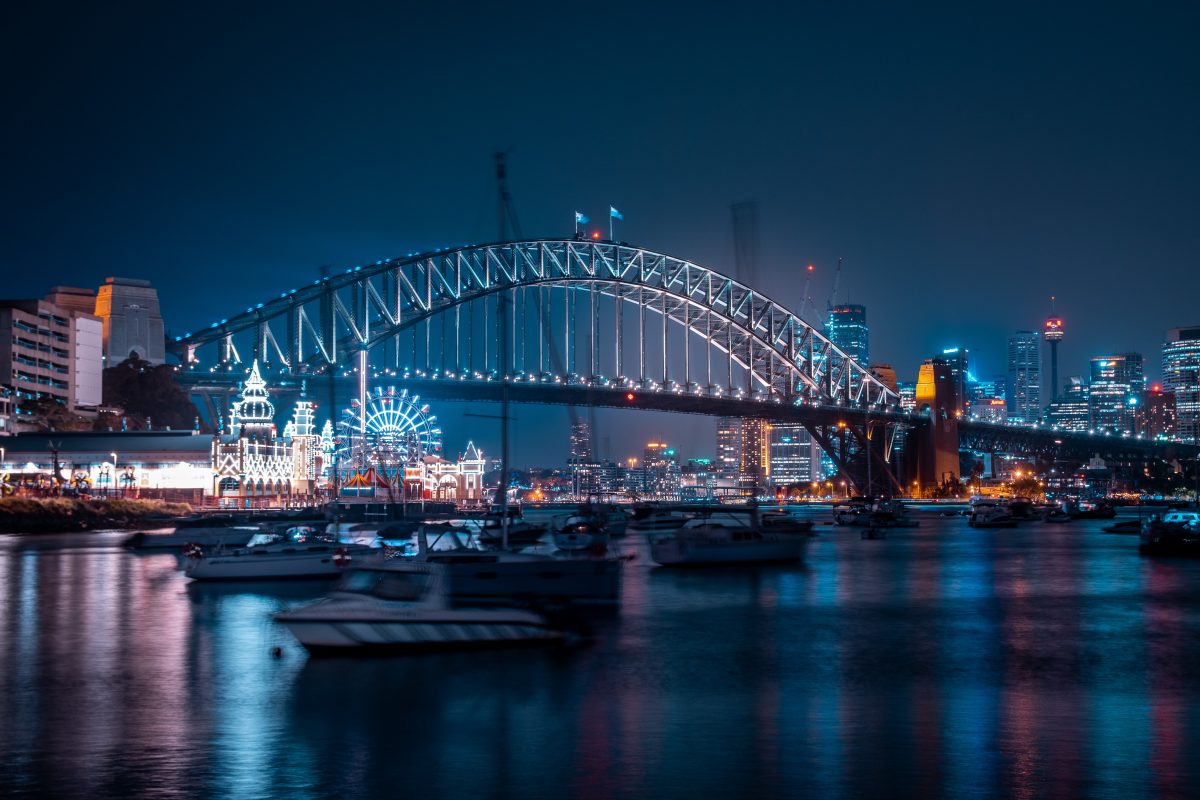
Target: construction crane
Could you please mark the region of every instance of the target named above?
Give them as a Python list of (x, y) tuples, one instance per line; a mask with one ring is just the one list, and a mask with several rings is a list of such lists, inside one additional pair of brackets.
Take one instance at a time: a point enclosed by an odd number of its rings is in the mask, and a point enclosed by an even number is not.
[(839, 257), (833, 285), (827, 301), (827, 310), (832, 310), (836, 301), (836, 297), (839, 286), (842, 269), (842, 258)]
[[(811, 283), (815, 268), (813, 264), (808, 264), (806, 268), (806, 275), (799, 313), (800, 317), (811, 322), (816, 322), (816, 309), (811, 294)], [(811, 309), (811, 316), (808, 314)]]

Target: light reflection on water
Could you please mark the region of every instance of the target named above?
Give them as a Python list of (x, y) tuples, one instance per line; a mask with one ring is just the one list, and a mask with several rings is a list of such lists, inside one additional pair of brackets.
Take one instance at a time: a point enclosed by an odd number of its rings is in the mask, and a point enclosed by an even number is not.
[(310, 660), (270, 614), (319, 595), (327, 584), (188, 585), (171, 555), (135, 555), (119, 549), (119, 534), (0, 538), (0, 786), (13, 797), (361, 797), (390, 795), (520, 797), (707, 797), (729, 792), (766, 797), (1166, 797), (1196, 794), (1200, 723), (1200, 563), (1140, 559), (1134, 538), (1101, 534), (1097, 523), (972, 532), (960, 519), (933, 519), (881, 541), (863, 541), (855, 531), (822, 527), (803, 565), (687, 572), (653, 569), (641, 542), (625, 541), (640, 557), (627, 566), (620, 612), (597, 621), (597, 640), (585, 648), (362, 660)]

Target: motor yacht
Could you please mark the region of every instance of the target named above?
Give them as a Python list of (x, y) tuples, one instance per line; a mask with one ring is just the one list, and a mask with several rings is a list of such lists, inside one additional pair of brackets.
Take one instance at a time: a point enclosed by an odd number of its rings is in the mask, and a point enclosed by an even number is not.
[(606, 548), (609, 541), (609, 532), (604, 523), (604, 515), (596, 512), (592, 509), (584, 507), (577, 511), (564, 517), (555, 518), (554, 525), (553, 539), (556, 547), (562, 551), (575, 552)]
[(580, 553), (563, 553), (551, 554), (525, 551), (489, 550), (474, 547), (470, 531), (450, 525), (431, 525), (422, 526), (416, 535), (417, 551), (404, 557), (419, 562), (442, 564), (447, 567), (447, 590), (456, 600), (463, 599), (478, 602), (504, 602), (514, 600), (565, 603), (613, 603), (618, 601), (623, 560), (612, 556), (593, 557)]
[(658, 564), (666, 566), (738, 564), (757, 562), (792, 561), (802, 558), (812, 523), (781, 524), (777, 519), (765, 524), (757, 507), (722, 508), (700, 511), (676, 530), (651, 536), (651, 557)]
[(999, 501), (988, 498), (982, 498), (972, 501), (968, 522), (969, 526), (979, 528), (1010, 528), (1017, 527), (1017, 522), (1013, 517), (1006, 505)]
[(1172, 510), (1160, 517), (1149, 518), (1143, 525), (1140, 534), (1139, 551), (1145, 554), (1156, 555), (1178, 555), (1191, 556), (1200, 555), (1200, 511), (1190, 510)]
[(683, 511), (676, 508), (647, 505), (635, 507), (626, 527), (627, 533), (635, 535), (645, 534), (652, 535), (676, 530), (686, 522), (689, 516)]
[[(523, 518), (519, 507), (512, 506), (507, 509), (508, 523), (507, 542), (510, 547), (520, 547), (537, 544), (547, 532), (547, 526), (530, 523)], [(503, 511), (496, 508), (484, 518), (477, 534), (478, 539), (481, 543), (492, 546), (502, 546), (505, 538), (503, 527), (505, 517)]]
[(227, 546), (237, 547), (245, 545), (254, 536), (262, 531), (259, 525), (253, 522), (247, 517), (225, 514), (215, 514), (180, 518), (170, 533), (138, 532), (127, 538), (123, 543), (125, 547), (142, 550), (159, 549), (174, 549), (178, 551), (186, 544), (192, 543), (202, 547)]
[(186, 575), (193, 580), (206, 581), (308, 579), (335, 578), (353, 564), (372, 558), (380, 559), (380, 550), (365, 545), (339, 543), (334, 536), (309, 526), (296, 526), (283, 533), (261, 533), (255, 536), (243, 547), (219, 548), (206, 554), (198, 547), (187, 552)]
[(276, 614), (274, 619), (286, 626), (301, 644), (314, 655), (431, 650), (446, 650), (550, 643), (563, 640), (565, 632), (538, 612), (519, 608), (474, 608), (452, 605), (447, 587), (449, 569), (442, 564), (395, 559), (368, 568), (349, 571), (330, 596), (309, 605)]

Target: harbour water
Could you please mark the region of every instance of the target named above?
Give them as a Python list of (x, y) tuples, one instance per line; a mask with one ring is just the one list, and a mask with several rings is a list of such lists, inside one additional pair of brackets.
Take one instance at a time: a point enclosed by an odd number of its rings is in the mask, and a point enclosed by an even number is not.
[(1200, 562), (1138, 557), (1136, 537), (1103, 534), (1100, 521), (973, 531), (962, 518), (926, 518), (920, 528), (892, 531), (886, 540), (863, 540), (855, 529), (820, 526), (803, 565), (676, 571), (654, 568), (641, 541), (629, 538), (621, 546), (639, 556), (626, 566), (621, 607), (598, 621), (594, 642), (575, 648), (368, 659), (310, 659), (269, 614), (322, 594), (327, 584), (190, 586), (171, 555), (139, 555), (121, 550), (119, 533), (0, 537), (0, 794), (10, 797), (309, 798), (410, 796), (426, 798), (979, 797), (1147, 798), (1197, 796), (1200, 779)]

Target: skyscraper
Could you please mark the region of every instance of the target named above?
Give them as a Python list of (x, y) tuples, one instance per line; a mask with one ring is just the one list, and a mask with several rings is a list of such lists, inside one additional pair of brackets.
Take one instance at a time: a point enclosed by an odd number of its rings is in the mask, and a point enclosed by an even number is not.
[(825, 334), (833, 344), (865, 368), (869, 364), (868, 349), (868, 330), (865, 306), (854, 304), (833, 305), (829, 310), (825, 330)]
[(808, 482), (814, 479), (814, 445), (811, 435), (801, 424), (775, 424), (770, 427), (769, 460), (770, 483), (776, 487)]
[(770, 426), (766, 420), (753, 418), (744, 418), (741, 422), (741, 448), (740, 481), (743, 487), (753, 489), (765, 487), (769, 483), (770, 473), (769, 443), (770, 439)]
[(1163, 390), (1162, 385), (1156, 385), (1142, 392), (1134, 410), (1134, 434), (1149, 438), (1165, 437), (1170, 438), (1176, 436), (1176, 402), (1174, 394)]
[(1142, 355), (1135, 353), (1093, 357), (1090, 362), (1089, 407), (1090, 427), (1099, 431), (1118, 433), (1130, 432), (1133, 424), (1133, 413), (1144, 387), (1144, 371)]
[(676, 450), (664, 442), (649, 442), (645, 448), (642, 466), (646, 493), (652, 496), (662, 498), (677, 498), (680, 492), (681, 480), (680, 467)]
[(736, 482), (740, 476), (741, 458), (741, 437), (742, 419), (737, 417), (721, 417), (717, 419), (716, 436), (716, 456), (714, 469), (717, 479), (728, 482)]
[(590, 423), (581, 420), (572, 422), (570, 436), (570, 448), (569, 461), (577, 463), (592, 461), (592, 435)]
[(1006, 396), (1009, 419), (1027, 423), (1039, 421), (1042, 415), (1040, 385), (1041, 378), (1040, 339), (1038, 332), (1019, 331), (1009, 338), (1008, 351), (1008, 376)]
[(1162, 351), (1163, 388), (1175, 394), (1177, 436), (1184, 441), (1195, 443), (1200, 442), (1200, 325), (1169, 330)]
[(1057, 399), (1051, 402), (1047, 416), (1047, 422), (1063, 430), (1079, 432), (1088, 430), (1090, 423), (1089, 400), (1089, 387), (1080, 375), (1067, 378), (1065, 387)]

